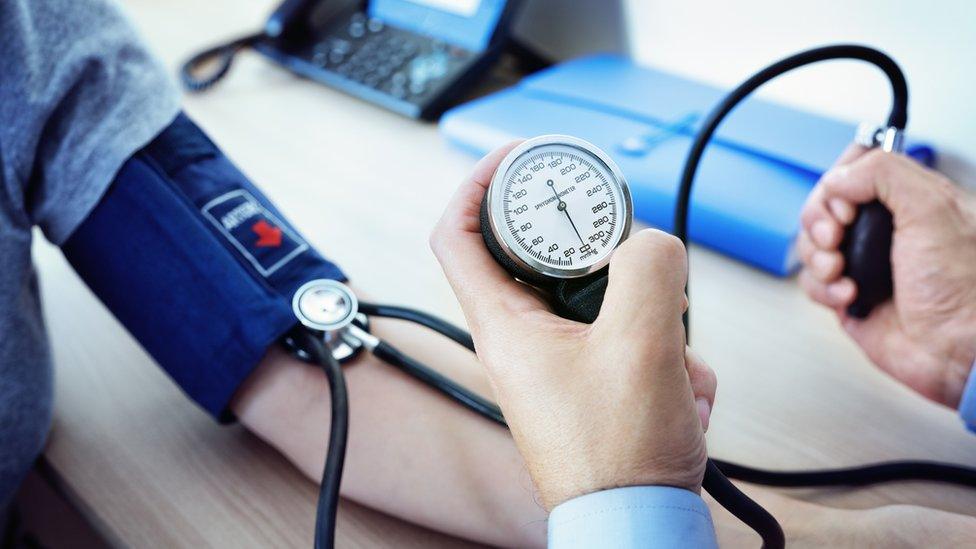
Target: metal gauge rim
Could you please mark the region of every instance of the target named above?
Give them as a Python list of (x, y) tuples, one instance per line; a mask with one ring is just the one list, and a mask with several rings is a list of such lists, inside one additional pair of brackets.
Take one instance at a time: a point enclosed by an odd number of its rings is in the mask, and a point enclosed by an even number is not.
[[(622, 172), (613, 160), (597, 146), (585, 140), (568, 135), (552, 134), (528, 139), (516, 147), (506, 155), (493, 175), (487, 193), (487, 205), (490, 228), (497, 242), (506, 255), (519, 266), (527, 270), (554, 278), (565, 279), (579, 278), (598, 271), (609, 264), (613, 251), (629, 237), (632, 221), (632, 200), (628, 184)], [(502, 198), (495, 195), (504, 191), (504, 179), (509, 170), (518, 159), (535, 149), (550, 145), (561, 145), (577, 149), (599, 161), (615, 181), (622, 196), (622, 210), (618, 216), (622, 221), (621, 229), (609, 252), (597, 262), (589, 266), (572, 269), (562, 269), (556, 268), (530, 257), (522, 257), (515, 249), (509, 232), (500, 229), (505, 223), (498, 218), (501, 209), (496, 208)]]

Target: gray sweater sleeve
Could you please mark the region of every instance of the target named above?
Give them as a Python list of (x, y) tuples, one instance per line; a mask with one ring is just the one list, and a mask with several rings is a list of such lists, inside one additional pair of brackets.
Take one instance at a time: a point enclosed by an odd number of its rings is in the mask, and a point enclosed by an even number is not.
[(15, 226), (39, 225), (52, 243), (61, 244), (94, 207), (125, 160), (160, 132), (179, 112), (179, 94), (164, 68), (148, 51), (118, 7), (110, 0), (0, 0), (0, 194), (0, 219)]

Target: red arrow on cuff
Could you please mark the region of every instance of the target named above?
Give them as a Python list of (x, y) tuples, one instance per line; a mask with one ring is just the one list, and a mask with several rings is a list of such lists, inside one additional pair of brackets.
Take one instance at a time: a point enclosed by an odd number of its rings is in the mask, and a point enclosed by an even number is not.
[(266, 220), (262, 219), (254, 224), (250, 229), (260, 237), (255, 244), (258, 247), (280, 247), (282, 239), (282, 230), (269, 224)]

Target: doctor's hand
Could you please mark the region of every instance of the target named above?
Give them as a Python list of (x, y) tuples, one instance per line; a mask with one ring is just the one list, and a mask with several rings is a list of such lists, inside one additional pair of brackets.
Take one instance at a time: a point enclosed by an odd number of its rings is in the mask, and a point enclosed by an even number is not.
[(681, 317), (687, 303), (683, 290), (686, 274), (685, 249), (675, 237), (651, 230), (636, 233), (617, 250), (610, 265), (609, 285), (599, 318), (591, 326), (557, 317), (532, 289), (512, 279), (490, 256), (480, 233), (479, 208), (490, 179), (501, 160), (515, 144), (492, 152), (479, 163), (471, 179), (459, 188), (431, 236), (430, 243), (461, 304), (481, 360), (544, 506), (549, 509), (573, 497), (615, 487), (639, 485), (667, 485), (700, 492), (706, 457), (704, 434), (717, 386), (713, 372), (685, 346)]
[[(804, 208), (798, 250), (804, 266), (800, 281), (811, 298), (835, 310), (844, 328), (880, 368), (928, 398), (956, 408), (976, 356), (976, 204), (974, 198), (939, 173), (926, 168), (904, 156), (852, 147), (818, 184)], [(839, 247), (845, 230), (855, 217), (855, 206), (878, 199), (892, 212), (895, 228), (891, 254), (894, 284), (894, 299), (877, 307), (864, 321), (848, 316), (845, 310), (859, 291), (852, 280), (841, 275), (845, 265)]]

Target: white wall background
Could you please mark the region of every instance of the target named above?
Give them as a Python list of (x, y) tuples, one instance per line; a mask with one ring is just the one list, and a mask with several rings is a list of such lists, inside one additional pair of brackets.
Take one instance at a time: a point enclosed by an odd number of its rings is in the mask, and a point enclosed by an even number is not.
[[(693, 0), (625, 0), (632, 54), (640, 62), (730, 88), (766, 64), (805, 48), (836, 42), (856, 42), (880, 48), (896, 59), (906, 73), (910, 89), (909, 133), (935, 143), (942, 154), (939, 168), (962, 183), (976, 186), (976, 0), (745, 0), (723, 1)], [(800, 70), (769, 85), (759, 92), (764, 97), (852, 121), (882, 122), (886, 118), (891, 96), (882, 73), (860, 62), (834, 62)]]

